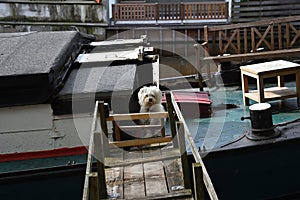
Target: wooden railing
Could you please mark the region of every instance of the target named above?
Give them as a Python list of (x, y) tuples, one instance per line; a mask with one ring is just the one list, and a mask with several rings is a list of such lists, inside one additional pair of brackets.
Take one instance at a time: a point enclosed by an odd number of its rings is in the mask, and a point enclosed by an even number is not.
[(227, 19), (228, 15), (228, 2), (194, 2), (192, 3), (155, 3), (133, 4), (114, 4), (112, 8), (113, 20), (116, 21), (122, 21), (145, 20), (200, 20), (207, 19), (205, 20)]
[[(300, 31), (299, 29), (300, 15), (296, 16), (284, 17), (245, 23), (241, 23), (228, 25), (210, 26), (204, 26), (204, 43), (202, 44), (203, 48), (200, 48), (200, 44), (195, 45), (197, 59), (197, 69), (206, 69), (208, 84), (211, 80), (210, 73), (210, 67), (213, 62), (218, 63), (235, 61), (239, 62), (243, 62), (251, 60), (265, 59), (292, 58), (290, 57), (299, 58), (300, 52)], [(203, 83), (202, 82), (201, 75), (199, 75), (200, 78), (199, 83)], [(198, 85), (202, 89), (202, 84)]]
[(214, 56), (226, 54), (239, 54), (254, 53), (263, 48), (263, 52), (269, 51), (289, 49), (300, 48), (299, 42), (300, 40), (300, 32), (299, 27), (294, 24), (299, 23), (300, 19), (300, 15), (298, 16), (275, 18), (266, 20), (262, 20), (254, 22), (218, 26), (204, 27), (204, 39), (209, 55)]
[(200, 195), (197, 194), (204, 188), (200, 189), (200, 184), (197, 183), (205, 184), (202, 186), (205, 187), (206, 191), (208, 194), (211, 200), (217, 200), (219, 199), (215, 189), (204, 162), (201, 157), (197, 147), (195, 143), (191, 133), (187, 125), (185, 120), (177, 103), (175, 100), (173, 93), (171, 92), (172, 93), (167, 93), (166, 96), (167, 102), (172, 102), (168, 104), (168, 112), (171, 113), (175, 113), (175, 115), (178, 120), (178, 121), (177, 125), (179, 130), (182, 129), (182, 135), (183, 133), (191, 150), (193, 157), (196, 162), (197, 163), (193, 163), (193, 172), (197, 171), (196, 170), (195, 168), (200, 168), (199, 172), (200, 176), (193, 173), (194, 183), (195, 199), (204, 199), (204, 194)]

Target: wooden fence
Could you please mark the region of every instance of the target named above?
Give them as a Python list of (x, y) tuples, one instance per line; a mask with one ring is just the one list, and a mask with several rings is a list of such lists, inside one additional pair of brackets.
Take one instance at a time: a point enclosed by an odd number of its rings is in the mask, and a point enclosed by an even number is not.
[(145, 20), (200, 20), (204, 19), (208, 20), (219, 19), (227, 19), (228, 15), (228, 2), (195, 2), (191, 3), (155, 3), (133, 4), (114, 4), (112, 8), (113, 18), (114, 21), (122, 21)]
[(278, 50), (300, 48), (300, 32), (299, 28), (295, 24), (300, 23), (300, 15), (298, 16), (275, 18), (266, 20), (262, 20), (254, 22), (234, 24), (230, 25), (222, 25), (218, 26), (204, 27), (204, 41), (207, 42), (208, 52), (211, 56), (227, 54), (238, 54), (253, 53), (257, 51), (258, 49), (263, 48), (264, 51), (271, 51)]
[[(299, 57), (300, 53), (300, 29), (294, 24), (300, 21), (300, 16), (294, 16), (290, 17), (275, 18), (266, 20), (262, 20), (254, 22), (242, 23), (228, 25), (210, 26), (212, 27), (204, 26), (204, 41), (203, 46), (205, 50), (201, 49), (199, 44), (196, 44), (197, 68), (206, 68), (209, 82), (211, 80), (210, 73), (210, 63), (214, 62), (216, 63), (236, 61), (241, 62), (260, 59), (268, 59), (292, 57)], [(199, 83), (203, 82), (199, 79)], [(200, 83), (200, 88), (203, 88)]]

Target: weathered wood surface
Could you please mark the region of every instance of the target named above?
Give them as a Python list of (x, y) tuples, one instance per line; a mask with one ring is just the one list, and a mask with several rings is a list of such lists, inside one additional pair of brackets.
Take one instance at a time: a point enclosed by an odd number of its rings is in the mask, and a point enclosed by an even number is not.
[[(191, 191), (185, 189), (184, 184), (179, 150), (171, 148), (171, 146), (165, 147), (154, 147), (129, 151), (125, 151), (118, 149), (113, 149), (114, 152), (110, 152), (112, 157), (106, 160), (108, 166), (105, 171), (106, 180), (107, 186), (108, 198), (113, 198), (118, 197), (124, 199), (159, 199), (163, 198), (170, 199), (177, 199), (186, 198), (191, 199)], [(113, 166), (109, 166), (109, 164), (114, 164), (108, 160), (118, 160), (113, 162), (120, 164)], [(123, 166), (119, 163), (125, 164)]]
[(278, 71), (286, 71), (292, 69), (299, 69), (300, 67), (300, 65), (299, 64), (283, 60), (278, 60), (274, 61), (268, 62), (254, 64), (241, 66), (240, 69), (243, 71), (251, 73), (257, 75), (261, 73), (269, 73), (272, 75), (269, 77), (273, 77), (278, 75)]

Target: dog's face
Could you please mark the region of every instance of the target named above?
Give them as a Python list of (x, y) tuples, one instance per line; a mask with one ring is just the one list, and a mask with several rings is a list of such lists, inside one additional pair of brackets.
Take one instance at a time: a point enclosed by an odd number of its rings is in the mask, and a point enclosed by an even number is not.
[(139, 104), (143, 107), (150, 107), (155, 104), (160, 104), (161, 102), (162, 97), (162, 93), (158, 87), (154, 86), (150, 86), (148, 87), (144, 87), (139, 90), (138, 94)]

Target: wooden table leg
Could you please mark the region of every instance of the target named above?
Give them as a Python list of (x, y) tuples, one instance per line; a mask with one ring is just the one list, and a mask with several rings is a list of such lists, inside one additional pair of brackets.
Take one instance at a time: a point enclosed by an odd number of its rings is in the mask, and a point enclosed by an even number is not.
[(241, 76), (242, 80), (242, 86), (243, 98), (244, 106), (250, 105), (249, 104), (249, 100), (246, 96), (245, 98), (245, 93), (249, 92), (248, 83), (248, 76), (242, 73), (242, 78)]
[(260, 103), (264, 102), (264, 85), (263, 78), (262, 76), (258, 76), (257, 78), (257, 82), (258, 98), (258, 103)]
[(284, 87), (284, 76), (277, 76), (278, 83), (278, 87)]

